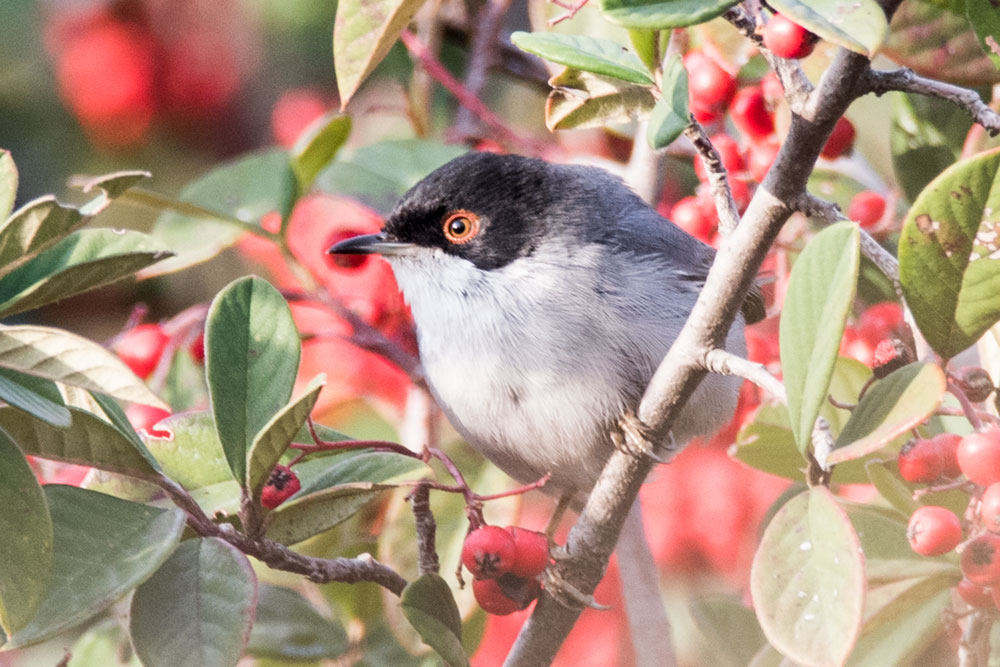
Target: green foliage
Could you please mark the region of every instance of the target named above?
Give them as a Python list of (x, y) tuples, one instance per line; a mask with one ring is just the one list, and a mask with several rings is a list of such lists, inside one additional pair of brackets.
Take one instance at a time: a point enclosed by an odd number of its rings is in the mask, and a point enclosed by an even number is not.
[(547, 32), (537, 33), (516, 32), (511, 35), (511, 41), (521, 49), (550, 61), (575, 69), (641, 85), (651, 85), (654, 81), (647, 68), (637, 56), (613, 41), (577, 35), (567, 35)]
[(654, 98), (649, 88), (590, 73), (568, 68), (562, 73), (549, 80), (552, 90), (546, 103), (545, 118), (547, 127), (551, 130), (563, 130), (602, 126), (613, 121), (627, 122), (641, 112), (648, 112), (654, 106)]
[(344, 654), (349, 648), (349, 640), (342, 625), (322, 615), (298, 592), (284, 587), (263, 584), (259, 586), (255, 618), (246, 651), (253, 656), (275, 660), (297, 661), (335, 659)]
[(401, 602), (403, 613), (427, 644), (433, 648), (450, 666), (459, 667), (469, 664), (461, 643), (462, 628), (460, 614), (448, 584), (437, 573), (426, 573), (408, 585), (401, 596)]
[(687, 72), (679, 56), (673, 55), (664, 65), (662, 80), (662, 93), (649, 118), (647, 140), (650, 146), (655, 149), (663, 148), (673, 142), (690, 122), (688, 111), (688, 89)]
[(700, 24), (718, 16), (736, 4), (737, 0), (601, 0), (601, 11), (607, 19), (622, 26), (633, 29), (645, 29), (664, 30)]
[(297, 179), (299, 193), (307, 192), (318, 174), (337, 154), (349, 135), (351, 127), (351, 116), (330, 113), (315, 121), (302, 135), (292, 149), (289, 157), (291, 167)]
[(849, 3), (824, 0), (775, 0), (769, 3), (773, 9), (827, 41), (864, 55), (873, 56), (888, 36), (888, 24), (884, 12), (875, 0), (857, 0)]

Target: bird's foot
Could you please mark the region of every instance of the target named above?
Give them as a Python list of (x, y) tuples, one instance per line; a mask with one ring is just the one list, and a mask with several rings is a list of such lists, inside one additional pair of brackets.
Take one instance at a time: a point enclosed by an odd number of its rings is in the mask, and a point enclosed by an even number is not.
[[(590, 608), (602, 611), (610, 610), (610, 606), (598, 603), (592, 594), (585, 593), (566, 581), (559, 572), (557, 566), (549, 566), (543, 574), (543, 585), (547, 593), (561, 605), (570, 609), (577, 609)], [(552, 556), (557, 562), (568, 557), (563, 546), (552, 549)]]
[[(617, 429), (612, 432), (612, 439), (616, 448), (625, 453), (635, 457), (647, 457), (659, 463), (668, 462), (656, 451), (660, 448), (651, 443), (650, 430), (633, 412), (628, 412), (619, 419)], [(672, 447), (672, 436), (669, 436), (670, 442), (667, 446), (668, 452)]]

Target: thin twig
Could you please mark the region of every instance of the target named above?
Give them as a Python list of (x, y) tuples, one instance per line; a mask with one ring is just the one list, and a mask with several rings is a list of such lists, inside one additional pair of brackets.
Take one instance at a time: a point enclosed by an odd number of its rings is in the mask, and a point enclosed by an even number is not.
[(982, 429), (982, 422), (977, 411), (963, 389), (954, 382), (948, 379), (947, 386), (947, 391), (953, 395), (958, 401), (965, 417), (969, 422), (973, 429), (978, 430)]
[(410, 501), (415, 520), (418, 545), (418, 570), (421, 575), (429, 573), (438, 573), (440, 566), (435, 542), (436, 536), (436, 523), (429, 504), (429, 484), (423, 480), (406, 498)]
[[(488, 71), (495, 61), (499, 34), (503, 24), (503, 20), (510, 6), (511, 0), (487, 0), (480, 10), (475, 20), (476, 28), (469, 46), (469, 53), (464, 80), (465, 89), (478, 100), (485, 89)], [(457, 111), (455, 123), (452, 132), (457, 139), (464, 142), (471, 138), (477, 138), (482, 135), (471, 109), (463, 104)]]
[(748, 360), (722, 349), (714, 349), (706, 355), (705, 364), (709, 372), (725, 375), (742, 377), (761, 387), (782, 403), (788, 403), (784, 385), (761, 364)]
[(567, 10), (566, 12), (547, 21), (547, 25), (551, 27), (566, 20), (572, 19), (590, 0), (579, 0), (573, 3), (564, 2), (561, 0), (548, 0), (553, 4)]
[(684, 134), (695, 147), (702, 160), (707, 173), (710, 190), (718, 214), (719, 222), (718, 227), (721, 234), (726, 237), (736, 228), (740, 217), (727, 177), (727, 171), (718, 152), (715, 148), (701, 124), (690, 113), (689, 118), (689, 124), (684, 130)]

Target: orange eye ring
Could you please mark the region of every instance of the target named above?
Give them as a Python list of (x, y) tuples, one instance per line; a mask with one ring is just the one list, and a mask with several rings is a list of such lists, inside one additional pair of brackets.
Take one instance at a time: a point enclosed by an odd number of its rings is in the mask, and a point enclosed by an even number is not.
[(458, 210), (448, 215), (444, 220), (442, 230), (446, 239), (453, 244), (460, 245), (468, 242), (477, 236), (480, 230), (480, 222), (478, 216), (474, 213), (464, 210)]

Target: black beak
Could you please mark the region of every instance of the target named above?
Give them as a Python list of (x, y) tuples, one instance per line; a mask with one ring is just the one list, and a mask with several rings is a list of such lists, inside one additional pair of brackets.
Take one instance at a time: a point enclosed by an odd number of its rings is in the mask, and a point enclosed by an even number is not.
[(339, 242), (327, 250), (327, 254), (378, 254), (389, 255), (402, 254), (413, 248), (413, 244), (394, 240), (383, 232), (381, 233), (356, 236)]

